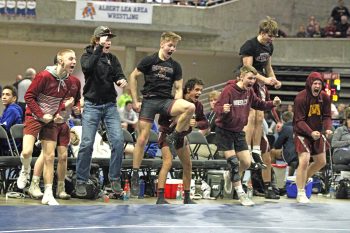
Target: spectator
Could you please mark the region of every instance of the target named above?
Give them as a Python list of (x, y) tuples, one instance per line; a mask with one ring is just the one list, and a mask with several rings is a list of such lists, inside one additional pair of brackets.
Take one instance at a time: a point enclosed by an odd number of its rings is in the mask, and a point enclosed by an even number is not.
[(337, 108), (338, 112), (338, 119), (345, 119), (345, 111), (346, 105), (342, 103), (339, 103)]
[(315, 26), (318, 25), (319, 25), (319, 23), (316, 19), (315, 16), (310, 16), (309, 19), (308, 26), (307, 24), (306, 31), (306, 37), (313, 37), (313, 35), (315, 32)]
[(349, 27), (348, 18), (347, 16), (343, 15), (342, 17), (341, 15), (341, 20), (338, 24), (337, 22), (336, 28), (335, 37), (342, 38), (346, 38), (347, 36), (347, 31)]
[(137, 125), (138, 119), (138, 117), (136, 113), (132, 108), (132, 101), (129, 100), (125, 102), (125, 106), (119, 109), (119, 111), (122, 127), (126, 129), (131, 133), (133, 133), (135, 130)]
[[(16, 104), (17, 98), (17, 91), (15, 87), (13, 86), (5, 86), (2, 91), (2, 102), (5, 107), (5, 108), (1, 117), (0, 115), (0, 122), (1, 126), (5, 128), (8, 133), (9, 134), (11, 126), (15, 124), (19, 124), (23, 122), (23, 113), (20, 107)], [(2, 141), (1, 144), (1, 149), (2, 153), (1, 155), (7, 154), (11, 148), (10, 149), (7, 143), (8, 142)], [(19, 144), (15, 145), (19, 148), (21, 143), (17, 143)], [(11, 146), (15, 146), (13, 145), (11, 144)]]
[(210, 113), (209, 111), (206, 115), (206, 119), (207, 118), (209, 122), (210, 130), (211, 132), (215, 132), (215, 123), (216, 115), (214, 111), (214, 107), (221, 93), (221, 92), (214, 90), (208, 94), (208, 99), (210, 106)]
[(341, 16), (346, 15), (344, 16), (350, 17), (349, 11), (347, 7), (344, 6), (344, 1), (342, 0), (338, 0), (338, 6), (334, 7), (331, 13), (331, 16), (334, 20), (337, 23), (341, 21)]
[(296, 37), (301, 38), (307, 37), (306, 36), (306, 30), (304, 25), (302, 23), (299, 27), (298, 31), (296, 35)]
[(25, 113), (26, 105), (26, 103), (24, 99), (24, 96), (28, 88), (32, 82), (36, 74), (36, 73), (35, 69), (31, 68), (28, 68), (25, 72), (24, 77), (23, 79), (19, 81), (17, 85), (18, 87), (18, 105), (22, 108), (23, 112), (23, 114)]
[(346, 118), (344, 122), (344, 125), (339, 127), (336, 129), (332, 138), (332, 147), (334, 148), (333, 155), (333, 159), (334, 163), (339, 164), (343, 164), (347, 165), (350, 164), (350, 152), (349, 154), (350, 146), (350, 111), (347, 111), (346, 116)]
[(324, 36), (327, 37), (333, 37), (335, 36), (336, 28), (335, 22), (332, 17), (330, 17), (325, 28), (323, 29), (324, 31)]

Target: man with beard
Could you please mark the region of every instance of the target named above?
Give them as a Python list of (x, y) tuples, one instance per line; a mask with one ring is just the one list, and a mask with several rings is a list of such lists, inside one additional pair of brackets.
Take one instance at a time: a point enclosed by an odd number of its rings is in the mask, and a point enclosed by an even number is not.
[[(322, 89), (323, 83), (323, 79), (320, 73), (316, 72), (311, 72), (306, 81), (305, 89), (298, 93), (294, 101), (294, 116), (293, 120), (294, 138), (296, 152), (298, 153), (299, 164), (296, 176), (296, 184), (298, 189), (297, 202), (302, 203), (308, 203), (310, 202), (305, 193), (305, 189), (304, 188), (309, 177), (310, 177), (326, 165), (326, 150), (329, 146), (325, 138), (322, 134), (323, 131), (328, 139), (332, 133), (331, 129), (332, 125), (331, 116), (331, 101), (329, 96)], [(312, 156), (313, 162), (309, 163), (310, 156)]]
[(242, 187), (241, 180), (241, 174), (251, 165), (251, 158), (245, 138), (245, 133), (242, 128), (247, 124), (249, 112), (251, 108), (263, 111), (267, 110), (271, 110), (274, 106), (278, 106), (282, 101), (276, 96), (273, 101), (264, 101), (257, 97), (252, 87), (256, 81), (257, 71), (253, 66), (245, 65), (240, 70), (240, 77), (236, 80), (232, 80), (228, 81), (215, 105), (215, 111), (217, 116), (216, 123), (216, 137), (218, 150), (224, 152), (224, 156), (230, 167), (231, 179), (234, 188), (242, 205), (247, 206), (254, 205), (254, 202), (248, 198)]
[[(171, 58), (172, 54), (176, 51), (177, 44), (181, 40), (180, 36), (172, 32), (165, 32), (161, 34), (160, 43), (160, 47), (159, 51), (142, 59), (130, 76), (129, 81), (133, 104), (133, 107), (136, 112), (140, 112), (139, 119), (139, 132), (133, 155), (133, 173), (131, 181), (131, 196), (137, 196), (139, 192), (139, 177), (138, 173), (142, 160), (144, 152), (144, 148), (148, 140), (150, 130), (156, 114), (166, 114), (174, 117), (179, 116), (175, 130), (167, 136), (166, 140), (173, 156), (176, 157), (176, 150), (175, 146), (178, 140), (181, 132), (188, 130), (190, 121), (195, 110), (194, 104), (182, 99), (183, 95), (182, 85), (183, 87), (182, 70), (180, 64)], [(142, 105), (138, 102), (137, 85), (137, 78), (144, 76), (145, 81), (144, 88), (141, 92), (143, 96)], [(173, 98), (172, 94), (173, 84), (175, 88), (175, 94)]]
[[(190, 155), (190, 150), (189, 145), (185, 138), (185, 135), (189, 134), (193, 127), (199, 129), (204, 135), (209, 129), (209, 124), (203, 112), (203, 106), (199, 100), (198, 101), (203, 89), (203, 82), (198, 79), (190, 79), (185, 83), (184, 92), (184, 99), (194, 104), (196, 108), (194, 117), (190, 121), (190, 126), (189, 130), (182, 133), (175, 147), (178, 155), (183, 167), (183, 176), (184, 198), (184, 204), (197, 204), (190, 199), (190, 187), (192, 171), (192, 165)], [(166, 140), (167, 135), (171, 133), (176, 128), (176, 119), (174, 119), (168, 115), (161, 114), (158, 121), (160, 126), (160, 132), (161, 132), (158, 143), (162, 151), (162, 161), (163, 159), (162, 167), (159, 173), (158, 180), (158, 195), (157, 204), (169, 204), (164, 198), (164, 188), (167, 175), (172, 165), (172, 155)]]
[[(258, 36), (246, 41), (242, 46), (239, 53), (242, 57), (242, 61), (243, 65), (251, 65), (256, 69), (258, 73), (256, 76), (257, 80), (254, 86), (254, 90), (257, 96), (263, 100), (267, 100), (266, 97), (267, 88), (265, 85), (273, 86), (277, 89), (281, 87), (281, 83), (277, 80), (272, 67), (271, 59), (274, 48), (272, 42), (274, 37), (278, 36), (278, 27), (277, 22), (268, 17), (260, 23)], [(252, 168), (266, 168), (266, 165), (262, 162), (260, 145), (262, 136), (262, 127), (264, 116), (264, 112), (262, 111), (251, 109), (249, 114), (248, 123), (244, 130), (246, 133), (246, 138), (248, 145), (248, 149), (252, 152), (252, 156), (256, 165), (252, 163)]]

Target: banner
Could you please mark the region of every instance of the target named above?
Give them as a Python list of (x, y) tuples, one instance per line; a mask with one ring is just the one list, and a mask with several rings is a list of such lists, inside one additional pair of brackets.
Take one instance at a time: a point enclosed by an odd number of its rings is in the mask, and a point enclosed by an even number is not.
[(94, 21), (117, 22), (125, 23), (146, 24), (152, 24), (153, 8), (153, 4), (129, 3), (116, 2), (92, 1), (76, 1), (75, 20)]

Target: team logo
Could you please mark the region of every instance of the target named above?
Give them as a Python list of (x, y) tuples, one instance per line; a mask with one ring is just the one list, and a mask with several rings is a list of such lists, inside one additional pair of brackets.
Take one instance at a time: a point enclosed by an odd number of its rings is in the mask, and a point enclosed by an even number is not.
[(87, 5), (88, 6), (84, 7), (82, 14), (83, 18), (90, 17), (92, 20), (95, 14), (96, 15), (95, 7), (94, 7), (93, 3), (87, 3)]

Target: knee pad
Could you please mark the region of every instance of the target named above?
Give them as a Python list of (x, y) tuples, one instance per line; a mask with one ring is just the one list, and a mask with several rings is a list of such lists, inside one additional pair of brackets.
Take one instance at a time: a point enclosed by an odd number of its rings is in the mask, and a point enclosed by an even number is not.
[(227, 162), (230, 167), (231, 171), (231, 181), (234, 182), (240, 181), (239, 168), (239, 159), (238, 161), (237, 157), (233, 156), (229, 158), (228, 157)]

